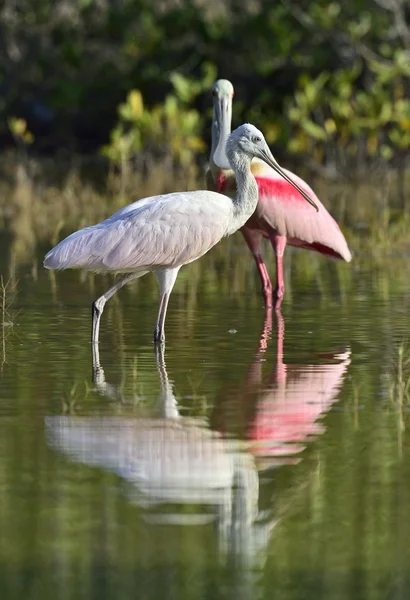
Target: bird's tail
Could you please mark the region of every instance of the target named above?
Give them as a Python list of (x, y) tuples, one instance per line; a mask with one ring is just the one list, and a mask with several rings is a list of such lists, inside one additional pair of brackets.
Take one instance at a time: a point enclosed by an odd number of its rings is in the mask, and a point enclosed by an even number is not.
[(98, 269), (101, 263), (101, 259), (107, 251), (107, 246), (109, 246), (109, 233), (92, 225), (72, 234), (60, 242), (60, 243), (47, 253), (44, 260), (44, 267), (51, 270), (60, 270), (70, 268), (83, 268)]

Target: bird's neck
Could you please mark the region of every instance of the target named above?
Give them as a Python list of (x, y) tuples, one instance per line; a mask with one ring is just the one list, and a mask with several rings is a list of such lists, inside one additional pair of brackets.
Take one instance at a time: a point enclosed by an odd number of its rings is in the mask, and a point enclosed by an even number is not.
[(211, 148), (209, 160), (209, 166), (214, 180), (215, 182), (217, 178), (220, 170), (217, 166), (214, 161), (214, 155), (218, 142), (218, 128), (216, 120), (215, 109), (214, 109), (213, 120), (211, 130)]
[(217, 169), (229, 170), (230, 166), (226, 151), (226, 145), (228, 138), (231, 133), (231, 108), (229, 105), (226, 110), (220, 116), (220, 120), (218, 123), (217, 115), (214, 108), (213, 122), (212, 127), (212, 137), (211, 160), (211, 169), (214, 167), (216, 173)]
[(232, 201), (234, 205), (234, 220), (232, 226), (234, 231), (242, 227), (254, 212), (256, 208), (258, 200), (258, 189), (256, 181), (250, 169), (251, 162), (251, 158), (246, 155), (233, 151), (228, 157), (234, 172), (236, 182), (237, 192)]

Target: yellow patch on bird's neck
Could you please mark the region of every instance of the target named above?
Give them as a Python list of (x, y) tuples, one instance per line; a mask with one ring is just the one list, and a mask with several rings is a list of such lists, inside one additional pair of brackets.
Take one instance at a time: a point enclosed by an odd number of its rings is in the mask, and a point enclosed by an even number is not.
[(264, 162), (257, 162), (253, 161), (251, 164), (251, 171), (254, 176), (262, 175), (266, 172), (267, 166)]

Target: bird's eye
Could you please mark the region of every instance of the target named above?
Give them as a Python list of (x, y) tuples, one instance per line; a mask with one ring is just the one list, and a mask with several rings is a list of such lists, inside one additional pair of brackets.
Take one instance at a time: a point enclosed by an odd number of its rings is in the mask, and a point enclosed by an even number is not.
[(253, 142), (256, 143), (258, 143), (262, 141), (260, 137), (258, 136), (254, 136), (253, 138)]

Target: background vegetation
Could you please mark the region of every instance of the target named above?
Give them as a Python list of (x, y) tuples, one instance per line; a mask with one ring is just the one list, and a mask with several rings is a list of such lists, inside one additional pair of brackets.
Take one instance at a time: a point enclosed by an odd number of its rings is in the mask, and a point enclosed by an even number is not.
[(247, 119), (261, 127), (278, 157), (308, 180), (352, 236), (360, 247), (365, 231), (373, 249), (396, 240), (403, 246), (403, 231), (407, 231), (408, 213), (406, 161), (410, 142), (410, 10), (406, 0), (350, 0), (343, 2), (324, 0), (256, 0), (244, 3), (240, 0), (123, 0), (113, 3), (106, 0), (5, 0), (0, 10), (0, 141), (4, 150), (0, 168), (0, 223), (17, 241), (17, 256), (24, 259), (38, 242), (49, 245), (66, 232), (100, 218), (131, 199), (165, 191), (203, 187), (203, 169), (209, 143), (211, 111), (210, 85), (218, 76), (231, 79), (235, 87), (234, 126)]
[[(254, 0), (245, 4), (240, 0), (207, 1), (199, 0), (124, 0), (114, 3), (104, 0), (5, 0), (1, 12), (0, 111), (2, 115), (0, 133), (3, 144), (11, 143), (10, 116), (24, 118), (33, 137), (28, 138), (36, 152), (80, 153), (95, 152), (108, 141), (117, 121), (117, 108), (133, 88), (141, 92), (132, 116), (120, 107), (120, 119), (142, 119), (140, 137), (133, 147), (137, 154), (143, 149), (168, 150), (184, 164), (182, 138), (196, 134), (208, 139), (209, 86), (215, 76), (232, 79), (237, 91), (235, 120), (251, 119), (263, 127), (270, 142), (333, 168), (362, 167), (375, 160), (383, 162), (402, 158), (410, 144), (410, 103), (408, 99), (410, 71), (410, 10), (406, 0), (349, 0), (345, 2), (282, 0)], [(168, 136), (181, 136), (181, 147), (158, 133), (158, 120)], [(188, 123), (178, 117), (177, 107), (184, 110), (189, 106), (199, 111), (189, 113)], [(195, 140), (190, 146), (195, 152), (204, 148)]]

